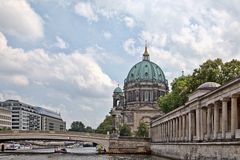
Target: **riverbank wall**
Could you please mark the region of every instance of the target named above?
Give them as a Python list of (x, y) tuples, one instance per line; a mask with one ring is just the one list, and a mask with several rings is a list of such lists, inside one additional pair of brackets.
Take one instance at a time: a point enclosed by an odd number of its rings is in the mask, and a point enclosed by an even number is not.
[(196, 143), (151, 143), (151, 150), (152, 154), (160, 156), (162, 156), (174, 159), (180, 160), (240, 160), (240, 141), (238, 142), (216, 142)]
[(109, 144), (109, 149), (107, 153), (114, 154), (149, 154), (151, 153), (150, 148), (150, 140), (149, 138), (145, 138), (129, 137), (117, 137), (119, 138), (114, 138), (110, 139)]

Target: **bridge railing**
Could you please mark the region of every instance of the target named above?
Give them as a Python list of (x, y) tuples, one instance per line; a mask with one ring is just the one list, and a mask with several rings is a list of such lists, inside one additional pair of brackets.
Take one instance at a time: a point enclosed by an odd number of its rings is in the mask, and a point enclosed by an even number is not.
[(19, 134), (23, 133), (21, 134), (25, 133), (34, 134), (53, 134), (57, 135), (55, 134), (62, 135), (73, 135), (71, 136), (78, 135), (92, 137), (98, 137), (107, 138), (110, 136), (106, 134), (92, 133), (81, 132), (67, 131), (41, 131), (37, 130), (27, 131), (23, 131), (19, 130), (21, 131), (15, 130), (9, 130), (7, 131), (0, 131), (0, 135), (3, 134), (16, 134), (21, 133)]

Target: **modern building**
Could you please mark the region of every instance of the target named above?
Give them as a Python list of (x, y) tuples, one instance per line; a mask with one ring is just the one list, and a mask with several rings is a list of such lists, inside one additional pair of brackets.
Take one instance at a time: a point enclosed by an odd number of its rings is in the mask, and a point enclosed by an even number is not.
[(150, 125), (150, 119), (155, 116), (162, 115), (163, 113), (158, 106), (157, 103), (158, 98), (168, 92), (168, 83), (162, 70), (159, 66), (150, 60), (148, 51), (146, 46), (144, 52), (142, 61), (134, 65), (130, 70), (124, 82), (123, 92), (119, 86), (114, 90), (113, 95), (113, 107), (110, 113), (113, 118), (113, 131), (117, 131), (120, 129), (117, 127), (124, 123), (130, 126), (133, 133), (137, 130), (140, 120)]
[(3, 129), (11, 129), (12, 127), (12, 113), (10, 109), (8, 108), (2, 107), (0, 104), (0, 130)]
[(17, 100), (8, 100), (4, 102), (1, 102), (1, 106), (11, 111), (11, 117), (12, 130), (41, 130), (48, 131), (52, 130), (53, 131), (65, 131), (66, 129), (66, 124), (62, 119), (59, 113), (54, 112), (43, 108), (30, 105), (21, 102)]
[(44, 108), (38, 107), (37, 106), (37, 111), (41, 116), (41, 130), (44, 131), (66, 131), (66, 122), (62, 120), (60, 113), (57, 113)]
[(8, 100), (4, 102), (2, 102), (2, 106), (6, 108), (10, 108), (12, 113), (12, 129), (15, 130), (40, 130), (41, 128), (41, 117), (37, 112), (34, 106), (29, 105), (21, 102), (17, 100)]

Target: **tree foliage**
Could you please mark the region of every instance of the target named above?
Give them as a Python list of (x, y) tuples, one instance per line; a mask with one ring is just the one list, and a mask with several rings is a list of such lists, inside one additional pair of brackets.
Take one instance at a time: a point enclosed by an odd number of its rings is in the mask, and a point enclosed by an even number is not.
[(159, 98), (158, 103), (160, 108), (166, 113), (182, 105), (188, 100), (188, 96), (197, 89), (197, 87), (206, 82), (215, 82), (221, 84), (221, 85), (235, 78), (240, 76), (240, 61), (236, 60), (233, 59), (232, 61), (224, 63), (220, 58), (213, 60), (208, 60), (202, 64), (199, 68), (194, 69), (192, 75), (184, 76), (179, 77), (174, 79), (175, 80), (171, 83), (172, 91), (167, 94), (166, 95)]
[(175, 78), (171, 84), (172, 88), (172, 92), (169, 93), (164, 96), (160, 97), (158, 101), (158, 103), (161, 109), (166, 113), (174, 109), (179, 106), (180, 106), (186, 102), (189, 94), (189, 87), (188, 87), (191, 80), (191, 77), (189, 76), (182, 76), (178, 78)]
[(188, 86), (190, 90), (188, 91), (192, 92), (200, 85), (206, 82), (215, 82), (221, 84), (223, 84), (224, 83), (223, 78), (226, 75), (223, 75), (222, 69), (224, 68), (224, 64), (221, 59), (217, 58), (219, 59), (212, 60), (208, 60), (201, 65), (200, 66), (199, 68), (195, 69), (191, 77), (192, 77), (191, 82), (190, 80), (190, 85)]
[(120, 131), (120, 136), (131, 136), (132, 134), (131, 133), (131, 129), (128, 125), (124, 123), (125, 124), (123, 124), (119, 127)]
[(94, 132), (94, 128), (93, 130), (90, 126), (87, 126), (85, 129), (85, 125), (80, 121), (74, 121), (73, 123), (72, 121), (71, 128), (70, 127), (69, 131), (84, 132), (88, 132), (90, 133)]
[(107, 115), (102, 123), (97, 127), (96, 132), (97, 133), (107, 134), (107, 132), (111, 132), (112, 128), (112, 117), (113, 116)]
[(149, 132), (147, 124), (141, 121), (140, 121), (137, 132), (136, 131), (136, 136), (141, 137), (149, 137)]
[(0, 127), (0, 131), (8, 131), (12, 129), (8, 127), (2, 127), (1, 129)]

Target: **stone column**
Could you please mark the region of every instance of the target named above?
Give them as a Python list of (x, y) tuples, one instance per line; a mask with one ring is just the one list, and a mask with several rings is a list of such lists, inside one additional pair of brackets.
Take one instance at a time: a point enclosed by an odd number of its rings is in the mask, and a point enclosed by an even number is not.
[(185, 129), (186, 127), (185, 122), (186, 124), (185, 119), (185, 115), (182, 115), (182, 140), (185, 141), (185, 135), (186, 137), (185, 133)]
[(207, 118), (206, 120), (207, 116), (206, 117), (207, 113), (207, 108), (205, 107), (204, 106), (201, 110), (201, 140), (205, 140), (204, 139), (206, 132), (207, 128), (206, 130), (207, 126), (207, 122), (206, 124)]
[(164, 139), (163, 124), (162, 122), (161, 127), (161, 133), (162, 137), (161, 135), (161, 141), (165, 140)]
[(188, 114), (188, 123), (189, 121), (188, 126), (188, 140), (191, 141), (192, 141), (192, 115), (191, 110)]
[(176, 139), (176, 119), (174, 117), (173, 122), (173, 141), (177, 140)]
[(208, 107), (207, 110), (207, 138), (210, 139), (211, 133), (211, 106), (209, 105), (210, 106), (206, 106)]
[(170, 137), (170, 124), (168, 120), (167, 122), (167, 141), (169, 141)]
[(200, 132), (200, 140), (203, 140), (204, 138), (204, 128), (203, 123), (204, 125), (204, 120), (203, 116), (204, 108), (201, 108), (200, 111), (200, 129), (201, 127)]
[(218, 135), (219, 127), (219, 102), (215, 102), (214, 105), (214, 139), (217, 139)]
[(167, 136), (168, 138), (167, 131), (167, 122), (165, 122), (165, 141), (167, 141)]
[(236, 130), (238, 125), (237, 122), (238, 124), (237, 109), (237, 96), (235, 95), (234, 94), (231, 98), (231, 137), (234, 138), (235, 138), (235, 130)]
[(227, 98), (223, 98), (222, 103), (222, 139), (225, 139), (226, 138), (226, 134), (228, 122), (228, 108), (227, 104), (229, 99)]
[(173, 129), (172, 124), (172, 120), (170, 120), (170, 141), (172, 141), (172, 127)]
[(166, 125), (164, 121), (163, 125), (164, 133), (164, 141), (166, 141)]
[[(160, 141), (160, 134), (161, 136), (160, 131), (160, 124), (158, 124), (157, 129), (157, 133), (158, 141)], [(151, 134), (151, 136), (152, 136), (152, 135)]]
[(195, 116), (196, 120), (196, 136), (197, 140), (200, 140), (200, 110), (198, 107), (196, 110), (196, 118)]
[(179, 119), (180, 118), (176, 117), (176, 141), (180, 140), (179, 139)]
[(182, 140), (182, 116), (180, 114), (179, 119), (179, 130), (178, 139), (181, 140)]

